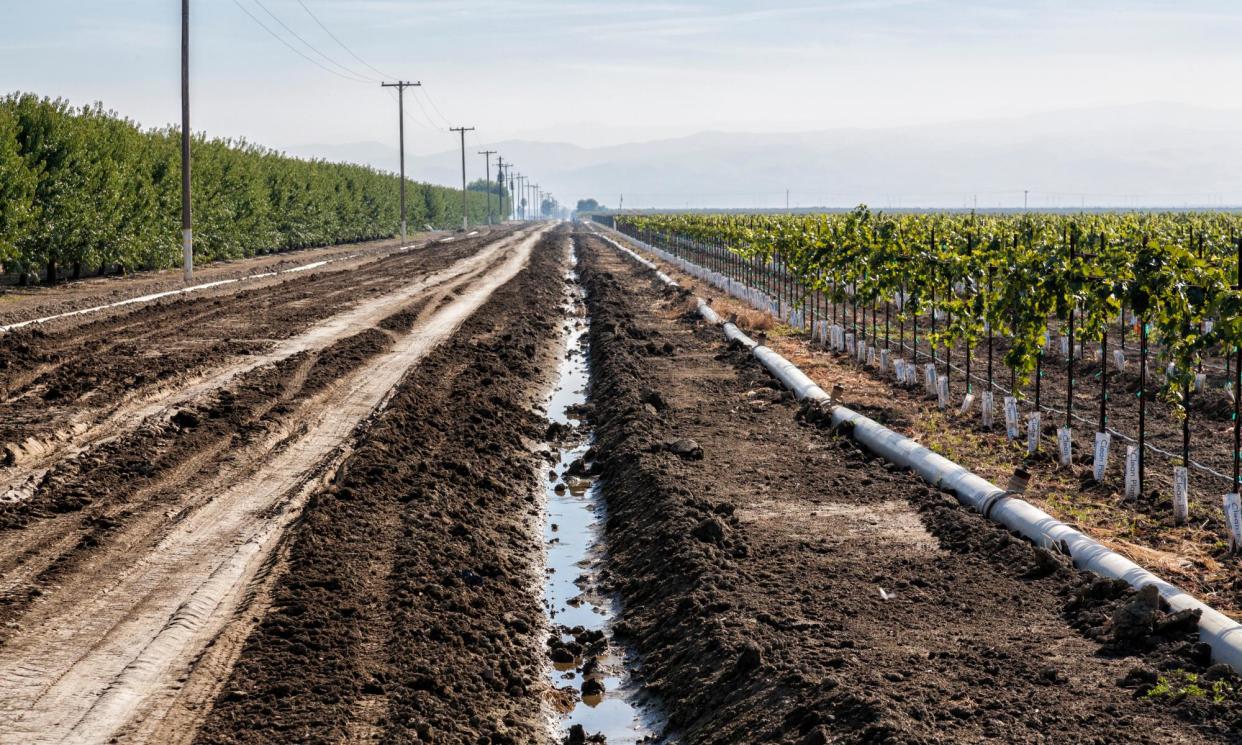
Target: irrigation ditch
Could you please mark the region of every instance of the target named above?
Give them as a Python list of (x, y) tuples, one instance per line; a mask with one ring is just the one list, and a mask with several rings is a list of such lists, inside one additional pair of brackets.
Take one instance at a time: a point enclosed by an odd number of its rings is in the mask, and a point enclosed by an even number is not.
[(588, 737), (628, 745), (646, 741), (661, 725), (652, 702), (639, 700), (639, 687), (631, 675), (636, 656), (616, 641), (611, 627), (618, 611), (616, 596), (598, 591), (597, 573), (607, 558), (601, 529), (608, 516), (595, 471), (594, 436), (586, 419), (590, 373), (589, 335), (591, 322), (585, 303), (585, 290), (579, 282), (576, 245), (570, 242), (561, 331), (565, 351), (557, 366), (555, 387), (547, 403), (549, 446), (555, 460), (545, 477), (546, 520), (543, 527), (547, 559), (544, 601), (549, 617), (549, 682), (553, 689), (555, 727), (560, 739), (579, 743)]

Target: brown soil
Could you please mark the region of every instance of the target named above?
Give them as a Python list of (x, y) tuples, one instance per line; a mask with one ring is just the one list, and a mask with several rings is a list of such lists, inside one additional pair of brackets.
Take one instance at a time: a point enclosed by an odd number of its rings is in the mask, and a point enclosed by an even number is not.
[[(1172, 460), (1149, 452), (1147, 495), (1136, 503), (1123, 500), (1122, 467), (1126, 443), (1114, 437), (1107, 475), (1102, 484), (1091, 480), (1091, 448), (1098, 414), (1098, 364), (1079, 361), (1075, 375), (1075, 413), (1093, 422), (1075, 422), (1075, 468), (1063, 470), (1052, 457), (1056, 427), (1063, 423), (1063, 416), (1044, 412), (1045, 437), (1041, 454), (1027, 459), (1024, 446), (1005, 442), (998, 390), (996, 423), (991, 433), (980, 426), (978, 401), (964, 418), (953, 410), (940, 412), (921, 387), (897, 387), (890, 379), (810, 342), (805, 334), (778, 324), (704, 283), (664, 267), (726, 315), (738, 317), (739, 324), (799, 366), (826, 389), (835, 381), (845, 385), (850, 407), (893, 428), (1001, 485), (1018, 466), (1033, 474), (1026, 499), (1150, 569), (1163, 574), (1226, 613), (1242, 618), (1242, 580), (1237, 571), (1237, 558), (1229, 555), (1219, 496), (1228, 483), (1195, 471), (1191, 472), (1190, 517), (1183, 527), (1173, 524), (1171, 494)], [(1208, 462), (1227, 474), (1232, 423), (1218, 414), (1225, 394), (1210, 391), (1193, 396), (1192, 458)], [(1122, 376), (1110, 371), (1109, 425), (1123, 432), (1137, 434), (1137, 366), (1134, 336), (1128, 336), (1129, 372)], [(1180, 454), (1181, 426), (1165, 402), (1150, 400), (1147, 420), (1153, 443)], [(1041, 401), (1063, 409), (1067, 382), (1063, 357), (1053, 351), (1047, 359)], [(1007, 387), (1010, 375), (1002, 363), (1004, 346), (998, 338), (995, 349), (995, 381)], [(972, 374), (986, 375), (986, 346), (974, 353)], [(965, 376), (956, 369), (952, 375), (953, 394), (959, 404)], [(920, 333), (920, 363), (929, 360), (925, 340), (929, 325), (923, 322)], [(953, 364), (964, 367), (964, 351), (959, 348), (952, 353)], [(889, 327), (894, 350), (899, 345), (896, 320)], [(878, 336), (884, 338), (883, 311), (878, 316)], [(904, 341), (909, 345), (913, 334), (907, 322)], [(1118, 344), (1114, 328), (1109, 349)], [(1205, 417), (1203, 405), (1218, 413)], [(1222, 382), (1210, 373), (1211, 386)]]
[(125, 308), (113, 314), (79, 320), (70, 327), (28, 327), (0, 336), (0, 445), (53, 435), (82, 411), (98, 417), (124, 398), (155, 388), (170, 386), (204, 369), (244, 355), (254, 354), (359, 301), (402, 286), (412, 278), (443, 268), (478, 250), (487, 239), (481, 237), (427, 250), (377, 258), (358, 271), (325, 270), (288, 277), (277, 283), (256, 288), (234, 285), (229, 293), (208, 297), (193, 295)]
[[(0, 282), (0, 326), (102, 305), (136, 297), (184, 288), (185, 284), (180, 268), (132, 273), (122, 276), (92, 277), (74, 281), (65, 280), (53, 287), (37, 286), (24, 288)], [(328, 266), (363, 263), (392, 252), (401, 245), (399, 238), (281, 252), (243, 259), (220, 261), (194, 267), (194, 284), (199, 284), (248, 277), (258, 274), (285, 271), (308, 264), (326, 260), (333, 262)], [(439, 234), (417, 233), (409, 237), (408, 245), (428, 245), (440, 239)], [(270, 282), (269, 278), (260, 278), (257, 282)]]
[(1225, 704), (1192, 697), (1146, 697), (1148, 672), (1205, 670), (1193, 633), (1155, 609), (1126, 646), (1111, 644), (1114, 607), (1135, 602), (1128, 592), (1094, 589), (1092, 581), (903, 474), (862, 453), (850, 441), (799, 418), (800, 409), (744, 351), (727, 349), (719, 332), (684, 317), (684, 296), (655, 286), (654, 278), (596, 239), (579, 234), (579, 249), (592, 317), (593, 415), (609, 516), (606, 531), (610, 560), (604, 582), (621, 597), (624, 610), (617, 630), (635, 643), (647, 687), (662, 702), (673, 732), (685, 742), (901, 742), (1235, 742), (1242, 734), (1232, 676)]
[(528, 447), (542, 437), (543, 420), (534, 407), (558, 321), (564, 235), (552, 235), (539, 244), (528, 269), (498, 291), (463, 327), (412, 371), (329, 488), (315, 497), (289, 539), (288, 565), (272, 591), (272, 610), (252, 633), (198, 737), (200, 743), (354, 742), (523, 743), (541, 739), (543, 617), (535, 561), (541, 546), (532, 522), (538, 514), (538, 459)]

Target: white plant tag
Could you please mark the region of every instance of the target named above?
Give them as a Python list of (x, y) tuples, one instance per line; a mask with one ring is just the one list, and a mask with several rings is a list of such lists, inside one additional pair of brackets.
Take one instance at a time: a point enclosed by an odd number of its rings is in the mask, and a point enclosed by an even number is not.
[(1139, 472), (1139, 455), (1138, 448), (1132, 445), (1128, 445), (1126, 450), (1125, 473), (1125, 495), (1127, 499), (1137, 499), (1140, 495)]
[(1072, 465), (1072, 429), (1069, 427), (1062, 427), (1058, 429), (1058, 441), (1059, 461), (1061, 465), (1067, 467)]
[(1041, 433), (1041, 413), (1037, 411), (1028, 415), (1027, 430), (1027, 449), (1028, 455), (1034, 455), (1038, 450)]
[(888, 368), (890, 360), (890, 349), (885, 349), (880, 351), (879, 364), (879, 368), (880, 372), (885, 372)]
[(1094, 461), (1093, 464), (1093, 476), (1096, 481), (1102, 481), (1106, 472), (1111, 442), (1111, 433), (1105, 432), (1097, 432), (1095, 436)]
[(938, 408), (945, 409), (948, 404), (948, 379), (940, 376), (937, 380), (937, 390)]
[(1210, 333), (1214, 328), (1214, 321), (1209, 319), (1204, 321), (1203, 324), (1204, 333)]
[(1204, 390), (1206, 382), (1206, 375), (1203, 373), (1196, 373), (1194, 381), (1194, 388), (1196, 392), (1201, 392)]
[(975, 397), (973, 393), (967, 393), (963, 398), (959, 411), (959, 415), (965, 415), (970, 409), (973, 404)]
[(1173, 511), (1175, 523), (1179, 525), (1186, 523), (1188, 515), (1188, 469), (1183, 466), (1175, 466), (1173, 476)]
[(1119, 372), (1124, 372), (1127, 360), (1123, 351), (1119, 349), (1118, 350), (1114, 350), (1113, 357), (1115, 369)]
[(991, 429), (993, 425), (993, 393), (989, 391), (983, 391), (981, 401), (981, 412), (982, 426), (987, 429)]
[(1223, 508), (1230, 535), (1231, 551), (1235, 551), (1242, 542), (1242, 499), (1237, 492), (1225, 494), (1223, 502)]
[(1006, 396), (1003, 400), (1003, 404), (1007, 438), (1011, 440), (1016, 439), (1020, 434), (1020, 424), (1019, 415), (1016, 397), (1012, 396)]

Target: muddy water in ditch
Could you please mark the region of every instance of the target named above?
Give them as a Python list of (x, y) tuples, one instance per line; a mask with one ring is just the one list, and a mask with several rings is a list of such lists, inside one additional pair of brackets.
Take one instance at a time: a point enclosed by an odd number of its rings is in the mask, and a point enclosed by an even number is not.
[(589, 376), (587, 346), (588, 320), (584, 302), (585, 292), (577, 280), (575, 255), (568, 272), (563, 327), (566, 353), (560, 360), (556, 387), (547, 406), (549, 421), (562, 425), (564, 434), (550, 446), (559, 453), (557, 461), (544, 478), (547, 495), (547, 519), (544, 526), (547, 561), (544, 602), (551, 621), (549, 680), (556, 690), (562, 737), (579, 724), (587, 735), (603, 734), (611, 744), (638, 743), (650, 737), (659, 724), (655, 714), (637, 703), (637, 688), (628, 671), (629, 660), (624, 650), (613, 641), (609, 627), (616, 610), (614, 602), (591, 591), (591, 572), (602, 554), (601, 537), (604, 509), (597, 482), (590, 476), (591, 434), (579, 417), (578, 408), (585, 403)]

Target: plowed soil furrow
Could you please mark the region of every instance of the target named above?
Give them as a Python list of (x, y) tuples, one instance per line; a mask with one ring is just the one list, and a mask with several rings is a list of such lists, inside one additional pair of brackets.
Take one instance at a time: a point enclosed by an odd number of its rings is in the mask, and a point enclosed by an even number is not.
[[(620, 594), (624, 611), (617, 631), (640, 651), (645, 685), (659, 697), (680, 740), (693, 743), (1236, 742), (1242, 734), (1236, 704), (1143, 696), (1159, 676), (1182, 670), (1202, 674), (1207, 663), (1186, 623), (1107, 644), (1110, 612), (1133, 599), (1131, 592), (1095, 582), (961, 508), (956, 501), (862, 453), (848, 440), (801, 419), (799, 408), (745, 351), (728, 349), (719, 332), (686, 317), (687, 296), (657, 286), (651, 273), (627, 261), (600, 239), (578, 235), (592, 325), (592, 413), (607, 509), (608, 589)], [(1083, 610), (1103, 597), (1119, 605)]]
[(533, 410), (554, 345), (565, 237), (553, 235), (536, 249), (530, 269), (502, 288), (452, 339), (430, 354), (406, 380), (360, 446), (341, 467), (332, 486), (314, 498), (291, 537), (290, 558), (273, 591), (272, 610), (251, 635), (196, 741), (202, 743), (365, 742), (528, 743), (540, 740), (542, 615), (538, 600), (537, 467), (541, 464), (528, 447), (542, 438), (543, 418)]
[[(185, 484), (201, 480), (204, 470), (217, 471), (228, 464), (261, 457), (297, 426), (299, 407), (339, 379), (392, 346), (394, 339), (374, 328), (345, 339), (318, 353), (300, 353), (277, 364), (257, 369), (200, 404), (180, 410), (171, 420), (148, 425), (96, 448), (86, 456), (69, 461), (45, 477), (32, 497), (4, 516), (11, 530), (22, 525), (33, 511), (57, 515), (53, 522), (37, 530), (15, 531), (0, 535), (5, 554), (0, 555), (0, 644), (8, 635), (4, 623), (24, 611), (29, 602), (98, 554), (100, 546), (123, 535), (127, 544), (148, 542), (130, 525), (132, 517), (141, 524), (153, 509), (183, 514), (197, 506), (181, 501)], [(146, 521), (148, 533), (157, 533), (171, 516)]]
[[(504, 243), (493, 260), (483, 261), (470, 280), (429, 299), (430, 310), (415, 318), (405, 332), (372, 331), (318, 353), (317, 361), (332, 369), (318, 377), (312, 364), (294, 396), (272, 379), (265, 383), (275, 405), (256, 404), (235, 423), (225, 458), (218, 437), (201, 444), (209, 456), (181, 471), (175, 466), (168, 472), (184, 477), (184, 483), (163, 482), (148, 498), (122, 508), (114, 532), (69, 563), (13, 621), (0, 657), (0, 686), (7, 692), (0, 704), (0, 742), (102, 742), (143, 722), (162, 719), (175, 702), (175, 694), (211, 641), (229, 633), (231, 619), (255, 600), (251, 584), (269, 568), (289, 526), (298, 518), (306, 501), (345, 459), (407, 371), (453, 334), (490, 296), (525, 267), (536, 237)], [(182, 430), (205, 429), (202, 419), (176, 423)], [(257, 415), (263, 422), (251, 436), (245, 417)], [(14, 533), (32, 534), (51, 525), (44, 522)]]
[(64, 428), (65, 417), (83, 409), (96, 415), (139, 390), (175, 384), (188, 374), (238, 355), (255, 354), (361, 301), (407, 285), (412, 278), (449, 267), (493, 240), (482, 237), (434, 248), (385, 257), (349, 271), (324, 271), (299, 275), (268, 286), (209, 297), (192, 296), (123, 309), (120, 313), (57, 330), (25, 329), (0, 336), (0, 386), (7, 398), (0, 406), (0, 442), (20, 442), (31, 437), (41, 438)]
[[(387, 292), (356, 301), (351, 307), (301, 327), (290, 324), (286, 330), (300, 329), (282, 340), (263, 343), (266, 348), (241, 357), (227, 356), (213, 360), (205, 369), (186, 369), (172, 382), (152, 387), (140, 387), (113, 397), (108, 403), (88, 401), (63, 410), (51, 409), (25, 412), (40, 419), (43, 425), (20, 430), (23, 444), (9, 444), (11, 465), (0, 469), (0, 511), (13, 511), (12, 505), (27, 500), (54, 464), (91, 446), (132, 429), (149, 420), (170, 416), (178, 407), (221, 388), (240, 375), (264, 365), (277, 364), (297, 354), (319, 350), (356, 332), (359, 327), (375, 326), (393, 313), (395, 308), (429, 294), (457, 286), (489, 268), (504, 244), (514, 238), (504, 238), (479, 249), (462, 248), (420, 265), (425, 271), (411, 269), (412, 275), (397, 272), (406, 279), (404, 284)], [(87, 351), (81, 350), (78, 365), (84, 369), (109, 369), (111, 357), (109, 353), (91, 363)], [(243, 313), (244, 299), (233, 311)], [(324, 302), (323, 309), (331, 309), (333, 304)], [(50, 437), (39, 432), (54, 432)]]
[[(195, 267), (194, 282), (197, 292), (216, 292), (217, 283), (241, 280), (251, 286), (279, 281), (287, 276), (328, 266), (334, 270), (363, 264), (384, 256), (430, 245), (445, 238), (425, 233), (412, 235), (405, 245), (398, 238), (278, 252), (242, 259), (221, 261)], [(128, 274), (124, 276), (91, 277), (50, 287), (3, 287), (6, 301), (0, 314), (0, 327), (31, 320), (86, 310), (128, 300), (181, 289), (185, 287), (181, 269)], [(225, 292), (232, 292), (238, 288), (226, 286)]]

